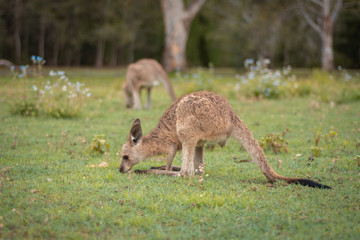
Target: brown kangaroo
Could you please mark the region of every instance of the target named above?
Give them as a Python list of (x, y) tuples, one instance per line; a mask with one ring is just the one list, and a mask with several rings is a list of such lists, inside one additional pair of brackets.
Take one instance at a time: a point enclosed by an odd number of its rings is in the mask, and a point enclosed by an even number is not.
[(126, 81), (123, 87), (126, 103), (126, 108), (133, 108), (139, 110), (141, 109), (141, 102), (140, 93), (142, 88), (147, 88), (147, 109), (150, 109), (151, 105), (151, 91), (153, 86), (159, 85), (160, 80), (165, 86), (172, 100), (175, 101), (176, 99), (172, 85), (165, 71), (162, 67), (156, 60), (148, 59), (142, 59), (128, 66), (126, 77)]
[[(207, 141), (216, 142), (224, 146), (228, 138), (232, 137), (240, 142), (249, 153), (267, 179), (271, 182), (278, 180), (283, 180), (289, 183), (300, 184), (306, 186), (331, 189), (329, 186), (323, 185), (307, 179), (285, 177), (277, 174), (269, 164), (262, 149), (258, 143), (254, 138), (252, 133), (237, 115), (227, 100), (219, 95), (210, 92), (202, 91), (186, 95), (178, 99), (165, 111), (156, 127), (146, 136), (142, 136), (142, 132), (140, 120), (136, 119), (131, 128), (127, 141), (122, 147), (122, 161), (119, 168), (120, 172), (125, 173), (129, 171), (134, 165), (149, 157), (167, 153), (167, 162), (165, 170), (151, 169), (147, 171), (157, 174), (161, 174), (173, 176), (179, 176), (194, 175), (195, 171), (203, 163), (203, 155), (204, 145)], [(172, 162), (178, 150), (182, 149), (182, 163), (180, 171), (176, 171), (176, 168), (172, 168)]]

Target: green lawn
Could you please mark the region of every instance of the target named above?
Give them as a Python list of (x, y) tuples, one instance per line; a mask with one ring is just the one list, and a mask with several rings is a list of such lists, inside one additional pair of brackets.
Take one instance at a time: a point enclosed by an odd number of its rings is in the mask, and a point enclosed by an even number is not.
[[(360, 239), (360, 101), (351, 101), (341, 104), (332, 104), (320, 101), (313, 94), (303, 98), (286, 98), (275, 100), (264, 100), (245, 99), (235, 94), (229, 94), (229, 102), (259, 140), (270, 132), (279, 134), (287, 128), (290, 129), (285, 138), (288, 143), (289, 152), (276, 155), (270, 150), (265, 151), (270, 163), (278, 173), (286, 176), (309, 178), (333, 187), (331, 191), (281, 183), (269, 184), (255, 164), (239, 161), (250, 157), (236, 141), (230, 140), (226, 147), (206, 151), (204, 180), (200, 181), (200, 176), (193, 178), (173, 178), (165, 176), (126, 174), (119, 173), (120, 157), (118, 153), (125, 141), (132, 122), (136, 118), (141, 118), (144, 134), (148, 133), (156, 124), (161, 115), (171, 102), (163, 87), (157, 87), (153, 92), (152, 110), (135, 111), (125, 109), (122, 93), (124, 70), (67, 69), (70, 80), (84, 82), (90, 89), (92, 95), (80, 117), (69, 119), (57, 119), (41, 115), (37, 117), (26, 117), (9, 114), (10, 103), (19, 97), (20, 82), (9, 77), (0, 77), (0, 236), (4, 239), (54, 239), (60, 238), (81, 239), (85, 238), (110, 239), (321, 239)], [(89, 147), (95, 135), (102, 135), (111, 148), (104, 154), (90, 154)], [(314, 145), (314, 129), (321, 129), (321, 156), (314, 157), (311, 149)], [(144, 169), (165, 163), (163, 155), (137, 165), (133, 169)], [(178, 96), (186, 92), (189, 83), (176, 80), (173, 86)], [(224, 86), (220, 92), (226, 95), (226, 85), (236, 79), (230, 76), (215, 79), (216, 84)], [(92, 163), (96, 165), (106, 161), (109, 167), (89, 167)], [(181, 155), (181, 151), (175, 157), (175, 165), (180, 165)], [(330, 131), (338, 133), (333, 140), (328, 140)]]

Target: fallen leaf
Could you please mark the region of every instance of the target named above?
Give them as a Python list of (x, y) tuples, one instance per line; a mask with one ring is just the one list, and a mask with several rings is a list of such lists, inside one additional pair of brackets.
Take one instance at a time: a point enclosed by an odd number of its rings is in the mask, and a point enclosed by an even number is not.
[(110, 165), (108, 163), (104, 161), (104, 162), (101, 163), (97, 165), (89, 165), (87, 166), (93, 168), (98, 167), (107, 167)]
[(33, 189), (29, 191), (32, 193), (38, 193), (40, 191), (37, 189)]

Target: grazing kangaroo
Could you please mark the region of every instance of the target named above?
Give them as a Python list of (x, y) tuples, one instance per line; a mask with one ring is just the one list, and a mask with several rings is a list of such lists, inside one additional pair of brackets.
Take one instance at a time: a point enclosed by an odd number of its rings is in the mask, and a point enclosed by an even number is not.
[(0, 59), (0, 66), (4, 66), (8, 67), (15, 66), (13, 63), (8, 60), (4, 59)]
[(126, 75), (126, 81), (123, 87), (123, 89), (126, 101), (126, 108), (133, 108), (139, 110), (141, 109), (141, 101), (140, 94), (142, 88), (147, 88), (147, 109), (150, 109), (151, 105), (151, 91), (153, 86), (159, 85), (160, 80), (165, 86), (172, 100), (175, 101), (176, 99), (172, 85), (165, 71), (162, 67), (157, 61), (150, 59), (143, 59), (129, 65)]
[[(307, 179), (285, 177), (277, 174), (269, 164), (262, 149), (247, 126), (242, 122), (226, 99), (216, 94), (210, 92), (202, 91), (189, 94), (177, 99), (163, 114), (157, 126), (146, 136), (142, 136), (142, 132), (140, 120), (136, 119), (132, 126), (126, 142), (122, 147), (122, 161), (119, 168), (120, 172), (125, 173), (129, 171), (134, 165), (152, 156), (163, 154), (167, 154), (167, 162), (165, 170), (155, 169), (151, 169), (147, 171), (157, 174), (161, 174), (173, 176), (179, 176), (194, 175), (195, 171), (203, 163), (203, 155), (204, 145), (207, 141), (216, 142), (224, 146), (228, 138), (232, 137), (240, 142), (249, 153), (267, 179), (271, 182), (278, 180), (283, 180), (289, 183), (293, 183), (313, 187), (330, 189), (330, 187), (315, 182)], [(180, 171), (176, 171), (176, 168), (172, 168), (172, 162), (178, 150), (182, 149), (182, 163)]]

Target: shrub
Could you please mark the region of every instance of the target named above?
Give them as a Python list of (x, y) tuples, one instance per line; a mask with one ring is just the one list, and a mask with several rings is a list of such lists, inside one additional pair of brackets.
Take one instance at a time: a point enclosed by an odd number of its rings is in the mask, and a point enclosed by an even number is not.
[(78, 116), (81, 112), (81, 108), (85, 105), (85, 98), (92, 96), (88, 88), (83, 90), (84, 84), (78, 82), (72, 83), (65, 74), (65, 72), (59, 71), (58, 72), (50, 71), (50, 76), (55, 77), (55, 81), (47, 81), (42, 83), (42, 88), (38, 90), (39, 92), (39, 100), (43, 110), (45, 114), (55, 117), (60, 118), (70, 118)]
[(95, 135), (89, 147), (89, 153), (92, 154), (97, 153), (104, 154), (106, 150), (109, 151), (110, 147), (110, 146), (107, 142), (106, 144), (105, 136), (103, 135)]
[(39, 108), (37, 104), (31, 100), (27, 99), (23, 99), (18, 101), (17, 101), (12, 105), (10, 110), (11, 114), (15, 115), (30, 116), (38, 116), (39, 114)]
[(265, 150), (270, 149), (276, 154), (283, 152), (288, 153), (288, 147), (287, 149), (288, 143), (285, 139), (286, 134), (290, 131), (287, 129), (280, 134), (272, 133), (267, 134), (265, 137), (260, 138), (259, 143), (261, 147)]
[(71, 118), (79, 116), (83, 107), (86, 103), (85, 99), (91, 96), (88, 88), (84, 89), (84, 84), (79, 82), (73, 83), (70, 81), (63, 71), (53, 72), (55, 71), (50, 71), (50, 79), (41, 83), (39, 87), (34, 84), (30, 87), (28, 87), (29, 83), (25, 81), (23, 82), (24, 88), (22, 98), (14, 103), (11, 109), (11, 114), (19, 114), (25, 116), (36, 116), (42, 113), (43, 114), (58, 118)]
[[(297, 86), (295, 83), (296, 76), (291, 74), (291, 66), (284, 67), (282, 71), (278, 70), (274, 71), (269, 69), (268, 66), (270, 64), (270, 60), (266, 59), (263, 61), (258, 61), (255, 63), (253, 59), (246, 59), (244, 63), (245, 68), (247, 69), (247, 73), (244, 75), (236, 75), (236, 78), (240, 80), (235, 86), (235, 89), (239, 90), (244, 95), (248, 97), (275, 99), (286, 96), (290, 89), (295, 96), (296, 92)], [(302, 94), (306, 93), (302, 90)]]
[(313, 84), (312, 91), (315, 95), (319, 97), (321, 101), (328, 102), (343, 103), (360, 100), (360, 88), (359, 83), (360, 81), (358, 77), (354, 77), (345, 70), (342, 70), (333, 74), (331, 74), (317, 70), (314, 70), (312, 75)]
[(38, 100), (37, 92), (37, 87), (35, 86), (30, 87), (28, 86), (29, 84), (27, 80), (25, 80), (26, 76), (26, 74), (16, 74), (16, 73), (12, 67), (11, 70), (14, 74), (14, 78), (20, 78), (22, 82), (23, 87), (21, 92), (20, 93), (18, 98), (12, 102), (11, 103), (10, 109), (10, 113), (14, 115), (20, 115), (29, 117), (34, 116), (38, 116), (40, 112), (40, 108)]

